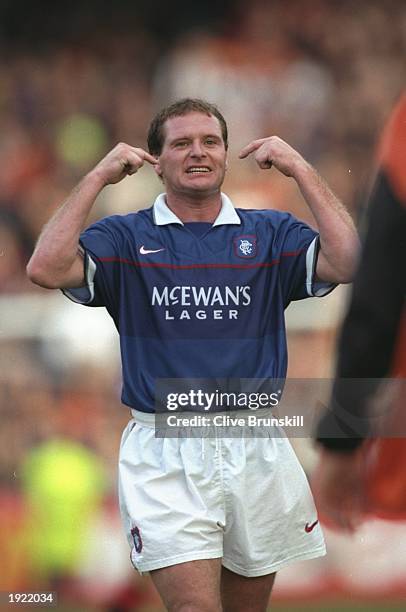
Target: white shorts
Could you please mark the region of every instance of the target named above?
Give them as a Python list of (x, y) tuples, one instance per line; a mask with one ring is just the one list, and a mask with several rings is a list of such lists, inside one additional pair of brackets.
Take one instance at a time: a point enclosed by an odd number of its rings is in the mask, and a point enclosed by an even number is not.
[(154, 415), (132, 411), (135, 418), (130, 421), (123, 433), (120, 449), (119, 470), (119, 486), (120, 508), (131, 550), (131, 562), (140, 573), (193, 560), (221, 558), (223, 566), (238, 574), (249, 577), (261, 576), (274, 572), (291, 562), (325, 555), (325, 544), (307, 478), (288, 440), (278, 437), (248, 438), (155, 438)]

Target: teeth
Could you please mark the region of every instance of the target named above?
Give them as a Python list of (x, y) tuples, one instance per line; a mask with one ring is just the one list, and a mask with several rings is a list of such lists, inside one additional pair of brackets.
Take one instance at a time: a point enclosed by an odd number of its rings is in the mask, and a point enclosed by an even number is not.
[(197, 168), (191, 168), (186, 171), (189, 173), (207, 173), (211, 171), (207, 168), (199, 167), (195, 167)]

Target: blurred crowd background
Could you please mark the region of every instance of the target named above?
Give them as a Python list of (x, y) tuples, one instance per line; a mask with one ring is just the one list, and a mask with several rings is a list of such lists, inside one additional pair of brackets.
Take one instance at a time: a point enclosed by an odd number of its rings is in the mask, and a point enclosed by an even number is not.
[[(136, 586), (140, 603), (134, 609), (155, 605), (146, 585), (132, 574), (116, 508), (116, 459), (120, 434), (129, 414), (120, 404), (120, 369), (116, 336), (104, 312), (72, 305), (58, 293), (40, 289), (27, 280), (24, 269), (42, 227), (79, 179), (120, 140), (145, 148), (149, 120), (164, 105), (182, 96), (202, 97), (218, 104), (230, 124), (230, 162), (225, 189), (237, 206), (288, 210), (308, 222), (313, 222), (294, 184), (274, 171), (262, 173), (251, 160), (238, 161), (238, 150), (252, 139), (277, 134), (300, 151), (322, 174), (356, 219), (360, 218), (373, 173), (375, 144), (382, 125), (405, 82), (406, 6), (402, 0), (308, 0), (230, 0), (214, 3), (124, 1), (108, 2), (12, 2), (0, 1), (0, 387), (1, 409), (0, 467), (0, 545), (6, 564), (1, 580), (3, 590), (55, 585), (68, 597), (77, 597), (102, 607), (115, 598), (126, 600), (128, 583)], [(280, 575), (278, 596), (344, 594), (362, 598), (371, 593), (377, 597), (405, 595), (406, 526), (374, 522), (352, 539), (330, 533), (328, 558)], [(339, 290), (323, 301), (311, 300), (289, 308), (290, 377), (329, 377), (334, 365), (334, 342), (346, 294)], [(150, 206), (162, 187), (151, 169), (147, 168), (102, 192), (89, 220)], [(310, 474), (317, 453), (308, 439), (294, 442)]]

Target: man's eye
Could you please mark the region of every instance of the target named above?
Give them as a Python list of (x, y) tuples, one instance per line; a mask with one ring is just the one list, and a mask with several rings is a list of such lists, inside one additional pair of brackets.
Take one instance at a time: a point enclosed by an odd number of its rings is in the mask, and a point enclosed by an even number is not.
[(211, 145), (217, 144), (215, 143), (217, 142), (213, 139), (206, 139), (206, 144)]
[(184, 147), (188, 144), (187, 143), (186, 141), (180, 141), (176, 143), (175, 142), (175, 147), (180, 148)]

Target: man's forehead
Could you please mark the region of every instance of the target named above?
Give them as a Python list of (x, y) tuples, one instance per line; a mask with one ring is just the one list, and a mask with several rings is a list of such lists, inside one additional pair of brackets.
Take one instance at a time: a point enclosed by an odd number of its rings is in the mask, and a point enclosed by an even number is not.
[(164, 124), (164, 130), (165, 138), (173, 139), (185, 135), (190, 135), (194, 133), (217, 134), (221, 137), (222, 135), (220, 123), (217, 117), (200, 112), (193, 111), (184, 115), (171, 117), (166, 120)]

